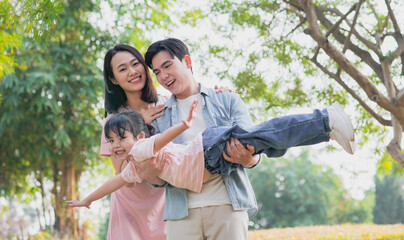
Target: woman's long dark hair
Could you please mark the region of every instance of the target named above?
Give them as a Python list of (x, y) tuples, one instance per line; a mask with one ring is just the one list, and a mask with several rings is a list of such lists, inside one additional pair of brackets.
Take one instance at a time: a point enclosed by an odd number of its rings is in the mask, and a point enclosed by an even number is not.
[(134, 55), (144, 68), (146, 76), (146, 81), (145, 85), (142, 90), (141, 99), (148, 103), (155, 103), (158, 101), (158, 97), (157, 92), (152, 80), (150, 72), (141, 53), (136, 49), (128, 45), (120, 44), (110, 49), (106, 54), (104, 60), (104, 74), (105, 94), (104, 105), (105, 111), (105, 115), (112, 113), (117, 113), (119, 108), (125, 104), (127, 100), (127, 96), (121, 86), (113, 84), (110, 78), (115, 78), (113, 72), (111, 64), (112, 59), (115, 54), (122, 51), (126, 51)]

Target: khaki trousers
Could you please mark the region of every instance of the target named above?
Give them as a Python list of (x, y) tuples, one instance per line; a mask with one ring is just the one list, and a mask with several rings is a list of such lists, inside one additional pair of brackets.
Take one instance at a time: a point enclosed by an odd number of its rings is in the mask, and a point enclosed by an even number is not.
[(167, 232), (167, 240), (247, 240), (248, 236), (248, 226), (249, 220), (247, 211), (234, 211), (231, 205), (222, 205), (218, 206), (212, 206), (190, 209), (189, 210), (189, 216), (183, 219), (177, 220), (169, 220), (166, 222)]

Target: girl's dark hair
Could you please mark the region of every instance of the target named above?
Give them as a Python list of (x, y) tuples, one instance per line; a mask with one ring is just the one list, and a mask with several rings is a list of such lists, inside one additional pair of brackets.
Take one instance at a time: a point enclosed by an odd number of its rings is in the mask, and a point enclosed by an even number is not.
[(127, 96), (121, 86), (113, 84), (110, 79), (114, 78), (113, 70), (111, 64), (112, 59), (115, 54), (122, 51), (126, 51), (134, 55), (144, 68), (146, 76), (146, 81), (145, 85), (142, 90), (141, 99), (148, 103), (157, 103), (158, 99), (157, 92), (152, 80), (150, 72), (141, 53), (136, 49), (128, 45), (120, 44), (110, 49), (106, 54), (104, 60), (104, 70), (105, 98), (104, 100), (105, 114), (106, 117), (108, 113), (117, 113), (119, 108), (125, 104), (127, 100)]
[(145, 134), (146, 139), (147, 138), (155, 134), (155, 128), (149, 124), (145, 123), (144, 119), (143, 119), (142, 115), (135, 111), (131, 110), (126, 110), (115, 115), (110, 118), (105, 124), (104, 129), (106, 139), (110, 139), (110, 133), (111, 131), (123, 138), (126, 130), (130, 132), (136, 137), (142, 130)]

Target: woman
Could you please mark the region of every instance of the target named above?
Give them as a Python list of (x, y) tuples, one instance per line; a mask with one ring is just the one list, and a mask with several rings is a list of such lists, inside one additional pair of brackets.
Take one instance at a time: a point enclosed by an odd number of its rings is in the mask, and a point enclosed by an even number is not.
[[(126, 45), (117, 45), (106, 53), (104, 61), (105, 107), (106, 114), (113, 114), (126, 109), (134, 110), (140, 112), (145, 119), (149, 123), (162, 114), (156, 114), (164, 109), (164, 105), (162, 105), (168, 98), (158, 96), (155, 88), (148, 68), (141, 53), (133, 47)], [(165, 193), (164, 189), (152, 187), (144, 181), (136, 186), (126, 186), (115, 192), (111, 195), (110, 206), (110, 215), (108, 231), (108, 239), (114, 240), (127, 239), (142, 239), (161, 240), (166, 238), (165, 224), (162, 217), (165, 200)], [(109, 144), (105, 138), (103, 132), (101, 143), (101, 155), (110, 157), (117, 175), (127, 165), (126, 159), (121, 159), (116, 154), (109, 151)], [(145, 179), (154, 184), (163, 184), (157, 178), (151, 179), (147, 176), (156, 176), (155, 172), (161, 171), (161, 159), (150, 159), (154, 164), (155, 168), (148, 168), (143, 170)], [(106, 120), (111, 116), (109, 115)]]
[[(169, 98), (158, 95), (154, 85), (148, 68), (141, 53), (133, 47), (126, 45), (117, 45), (106, 53), (104, 61), (105, 105), (106, 116), (110, 114), (105, 120), (105, 122), (115, 113), (130, 109), (141, 113), (146, 122), (149, 123), (164, 113), (160, 113), (164, 108), (163, 103)], [(130, 185), (122, 188), (112, 194), (110, 204), (110, 217), (108, 231), (108, 240), (138, 239), (157, 240), (166, 239), (165, 224), (163, 220), (163, 212), (165, 200), (165, 189), (152, 187), (144, 181), (134, 186)], [(141, 163), (137, 163), (136, 167), (142, 171), (142, 177), (150, 183), (158, 185), (165, 184), (162, 180), (157, 177), (163, 168), (163, 160), (154, 158)], [(115, 170), (115, 174), (119, 174), (125, 167), (127, 163), (126, 159), (121, 159), (118, 154), (109, 152), (109, 142), (105, 139), (103, 130), (101, 142), (101, 149), (100, 154), (111, 158)], [(229, 89), (215, 86), (218, 92), (233, 91)]]

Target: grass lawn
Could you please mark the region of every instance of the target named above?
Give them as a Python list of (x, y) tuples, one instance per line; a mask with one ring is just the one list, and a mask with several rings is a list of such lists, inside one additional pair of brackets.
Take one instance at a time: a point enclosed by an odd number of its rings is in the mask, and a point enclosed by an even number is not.
[(404, 225), (397, 224), (393, 225), (358, 224), (358, 225), (351, 224), (344, 224), (346, 225), (323, 226), (312, 226), (289, 228), (277, 228), (265, 230), (257, 230), (249, 231), (249, 240), (302, 240), (377, 240), (404, 240)]

